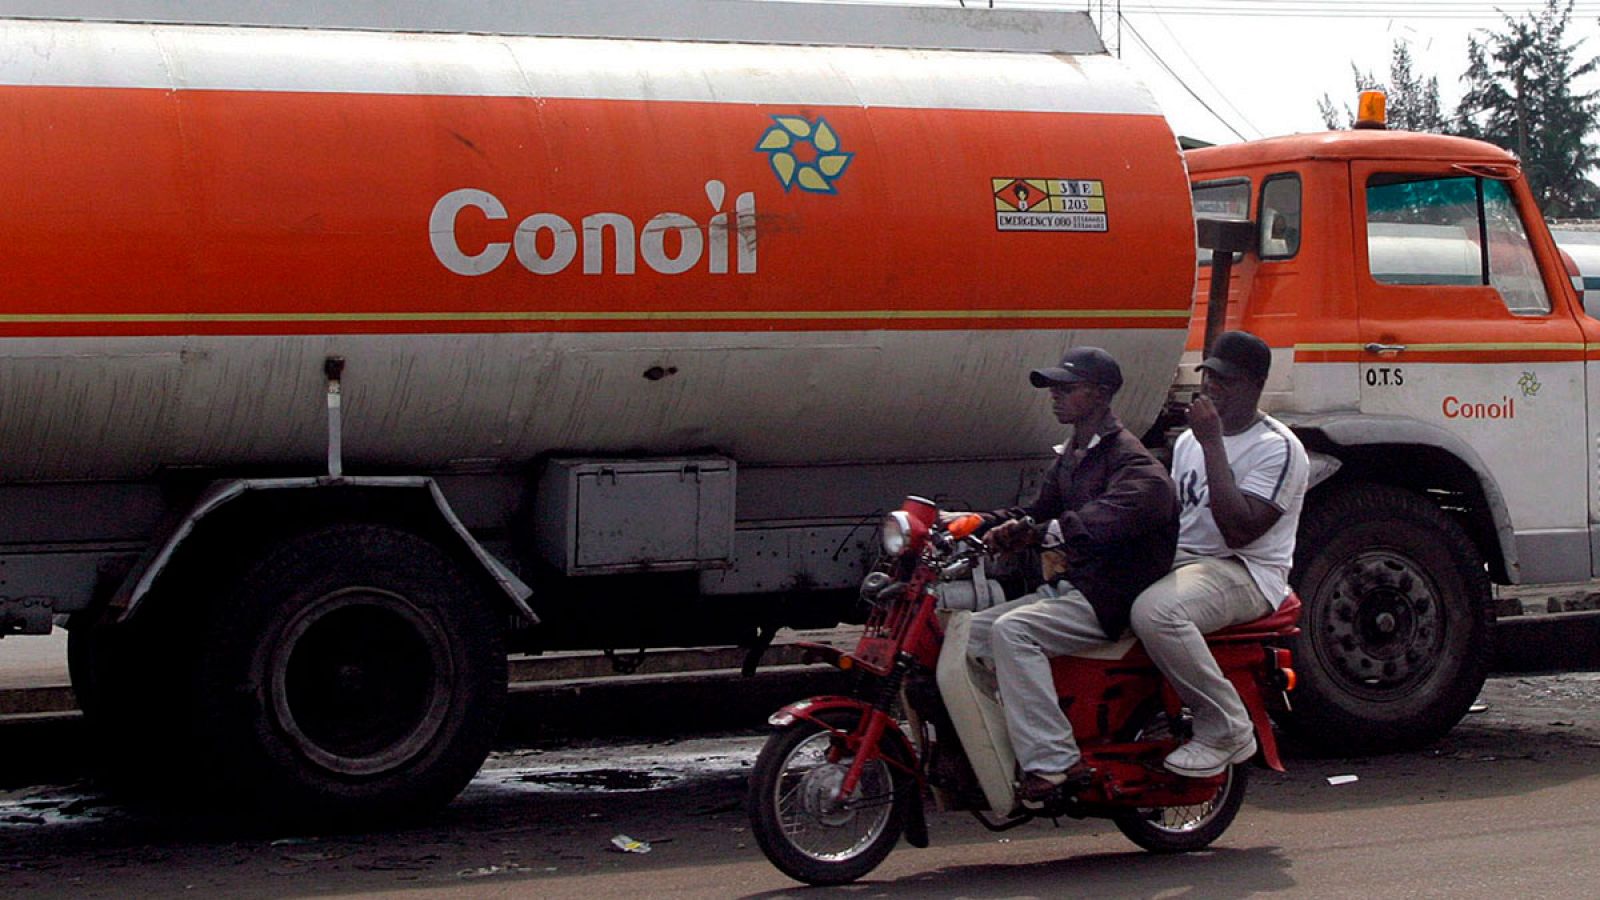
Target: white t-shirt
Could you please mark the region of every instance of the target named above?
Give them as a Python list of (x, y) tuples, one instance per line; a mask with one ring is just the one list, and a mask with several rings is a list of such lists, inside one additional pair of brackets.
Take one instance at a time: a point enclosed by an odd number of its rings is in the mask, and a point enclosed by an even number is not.
[(1224, 436), (1223, 443), (1236, 484), (1242, 492), (1260, 498), (1283, 513), (1263, 535), (1245, 547), (1229, 548), (1217, 526), (1210, 507), (1203, 449), (1190, 431), (1185, 431), (1175, 443), (1172, 473), (1180, 500), (1180, 528), (1177, 558), (1210, 557), (1236, 557), (1242, 561), (1264, 596), (1276, 609), (1289, 594), (1288, 577), (1292, 564), (1297, 529), (1308, 481), (1309, 459), (1301, 442), (1285, 425), (1264, 414), (1253, 426), (1238, 434)]

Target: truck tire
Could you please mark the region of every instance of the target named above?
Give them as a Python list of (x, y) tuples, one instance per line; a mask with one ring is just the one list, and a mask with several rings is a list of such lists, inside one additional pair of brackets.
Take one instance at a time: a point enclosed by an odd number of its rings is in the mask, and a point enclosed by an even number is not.
[(1462, 528), (1433, 504), (1414, 493), (1378, 484), (1346, 488), (1308, 507), (1300, 529), (1292, 578), (1304, 605), (1299, 634), (1292, 645), (1299, 682), (1285, 726), (1293, 736), (1321, 752), (1342, 755), (1413, 748), (1438, 740), (1462, 718), (1482, 687), (1492, 661), (1492, 609), (1489, 580), (1481, 556)]
[(429, 811), (448, 803), (472, 777), (486, 757), (503, 712), (507, 675), (502, 619), (446, 553), (416, 534), (381, 525), (345, 524), (283, 540), (247, 569), (211, 615), (195, 687), (195, 701), (212, 779), (256, 810), (287, 821), (368, 821)]

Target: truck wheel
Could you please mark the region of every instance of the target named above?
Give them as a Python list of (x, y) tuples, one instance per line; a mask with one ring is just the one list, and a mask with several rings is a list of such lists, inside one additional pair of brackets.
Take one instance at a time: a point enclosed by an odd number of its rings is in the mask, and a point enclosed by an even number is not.
[(1448, 732), (1464, 715), (1484, 683), (1492, 658), (1490, 586), (1482, 559), (1463, 530), (1433, 504), (1411, 492), (1386, 486), (1364, 485), (1341, 491), (1308, 509), (1301, 526), (1292, 581), (1305, 605), (1294, 647), (1299, 686), (1291, 698), (1293, 710), (1284, 724), (1293, 735), (1322, 751), (1337, 754), (1405, 749), (1430, 743)]
[(337, 525), (283, 541), (247, 570), (211, 615), (194, 695), (215, 781), (247, 797), (253, 808), (292, 819), (364, 820), (426, 811), (446, 804), (465, 786), (486, 757), (502, 716), (507, 678), (503, 622), (445, 552), (415, 534), (379, 525)]

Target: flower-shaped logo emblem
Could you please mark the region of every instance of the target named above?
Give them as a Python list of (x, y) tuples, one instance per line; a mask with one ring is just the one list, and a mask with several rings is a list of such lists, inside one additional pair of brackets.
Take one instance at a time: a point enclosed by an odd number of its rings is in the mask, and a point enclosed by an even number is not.
[(845, 171), (855, 154), (841, 150), (839, 138), (823, 117), (811, 121), (799, 116), (772, 116), (775, 123), (763, 135), (755, 149), (768, 154), (773, 171), (786, 191), (797, 184), (804, 191), (831, 194), (837, 192), (834, 183)]

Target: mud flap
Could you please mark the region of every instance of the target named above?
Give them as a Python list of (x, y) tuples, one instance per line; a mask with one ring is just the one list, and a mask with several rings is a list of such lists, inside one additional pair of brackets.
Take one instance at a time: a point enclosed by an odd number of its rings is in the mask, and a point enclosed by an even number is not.
[(959, 611), (950, 614), (945, 624), (945, 637), (936, 671), (939, 689), (959, 739), (992, 811), (1001, 814), (1011, 814), (1016, 806), (1014, 779), (1015, 763), (1002, 707), (995, 699), (992, 690), (981, 686), (980, 680), (993, 683), (993, 676), (968, 661), (967, 650), (970, 633), (970, 613)]
[(1250, 672), (1239, 673), (1229, 672), (1229, 679), (1239, 694), (1252, 720), (1259, 749), (1259, 758), (1266, 768), (1278, 772), (1285, 772), (1269, 712), (1258, 682)]

